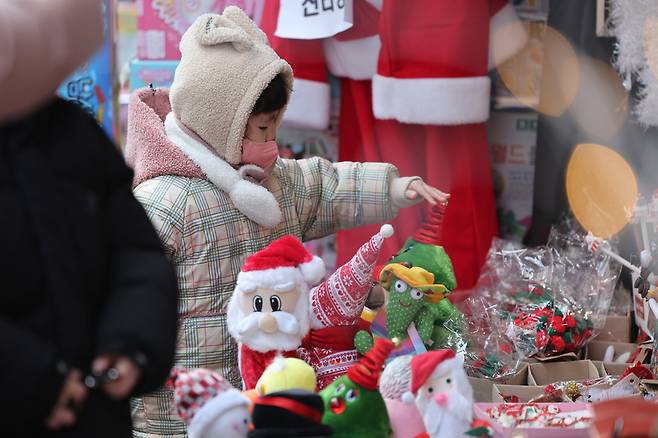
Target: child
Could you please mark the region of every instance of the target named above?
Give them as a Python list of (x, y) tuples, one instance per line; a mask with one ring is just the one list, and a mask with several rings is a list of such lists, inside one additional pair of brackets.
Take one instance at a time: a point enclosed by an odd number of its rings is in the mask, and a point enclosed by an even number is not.
[[(262, 249), (278, 237), (289, 234), (308, 240), (367, 223), (383, 222), (395, 216), (399, 208), (411, 205), (424, 198), (432, 203), (445, 202), (447, 195), (424, 184), (420, 178), (400, 178), (394, 166), (383, 163), (332, 163), (323, 159), (286, 160), (278, 158), (275, 135), (292, 88), (292, 70), (269, 46), (266, 37), (239, 8), (228, 7), (222, 15), (203, 15), (184, 34), (180, 45), (182, 56), (171, 91), (143, 89), (132, 96), (126, 155), (135, 170), (135, 195), (142, 203), (156, 228), (177, 271), (180, 293), (177, 365), (216, 369), (235, 386), (239, 386), (238, 351), (226, 328), (226, 306), (235, 287), (236, 277), (246, 257)], [(171, 392), (164, 390), (136, 401), (135, 422), (136, 436), (183, 436), (186, 428), (171, 408)]]

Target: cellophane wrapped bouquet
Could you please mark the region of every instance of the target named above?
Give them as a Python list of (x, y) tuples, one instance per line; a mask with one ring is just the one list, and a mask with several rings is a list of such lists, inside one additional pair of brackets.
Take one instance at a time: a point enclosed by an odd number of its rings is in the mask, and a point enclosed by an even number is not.
[(495, 239), (473, 295), (462, 304), (470, 335), (465, 353), (466, 363), (471, 375), (499, 379), (514, 372), (519, 360), (530, 357), (541, 358), (576, 352), (593, 339), (604, 325), (621, 267), (604, 254), (590, 252), (585, 241), (586, 234), (572, 220), (566, 220), (551, 231), (547, 245), (533, 248), (524, 248), (515, 243)]

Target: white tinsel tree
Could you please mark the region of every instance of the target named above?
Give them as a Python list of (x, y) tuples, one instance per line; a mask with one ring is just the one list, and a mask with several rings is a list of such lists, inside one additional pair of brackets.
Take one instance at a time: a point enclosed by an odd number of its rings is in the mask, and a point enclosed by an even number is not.
[(653, 126), (658, 126), (658, 0), (611, 0), (611, 23), (614, 34), (618, 41), (614, 64), (623, 79), (624, 86), (630, 90), (632, 81), (637, 81), (639, 85), (639, 91), (638, 100), (634, 111), (639, 122), (646, 127)]

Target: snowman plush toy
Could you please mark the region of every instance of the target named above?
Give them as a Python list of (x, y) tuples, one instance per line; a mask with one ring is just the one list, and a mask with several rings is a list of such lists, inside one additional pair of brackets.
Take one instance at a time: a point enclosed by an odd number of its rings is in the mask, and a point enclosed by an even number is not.
[(202, 369), (187, 370), (175, 367), (167, 384), (174, 387), (174, 399), (178, 414), (188, 424), (188, 434), (190, 438), (247, 438), (251, 420), (248, 408), (250, 401), (234, 388), (219, 374), (210, 370)]

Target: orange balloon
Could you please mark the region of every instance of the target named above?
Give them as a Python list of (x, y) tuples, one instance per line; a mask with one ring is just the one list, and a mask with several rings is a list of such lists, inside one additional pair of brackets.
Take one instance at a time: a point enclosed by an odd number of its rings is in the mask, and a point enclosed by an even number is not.
[(618, 153), (611, 149), (597, 144), (579, 144), (571, 156), (567, 169), (566, 178), (566, 189), (569, 204), (576, 218), (583, 227), (597, 237), (607, 239), (621, 230), (630, 221), (637, 200), (638, 192), (636, 177), (631, 167)]

